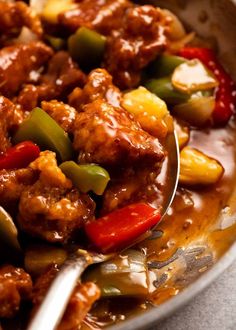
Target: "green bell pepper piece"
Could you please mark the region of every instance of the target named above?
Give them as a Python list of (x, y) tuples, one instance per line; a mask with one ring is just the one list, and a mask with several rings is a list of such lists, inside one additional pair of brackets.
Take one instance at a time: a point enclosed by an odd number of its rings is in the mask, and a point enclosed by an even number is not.
[(73, 59), (79, 63), (82, 68), (86, 68), (88, 69), (93, 68), (98, 66), (102, 60), (105, 48), (106, 38), (102, 35), (96, 32), (85, 27), (82, 27), (77, 30), (75, 34), (71, 35), (68, 40), (68, 50)]
[(68, 161), (61, 164), (60, 168), (65, 175), (73, 182), (74, 186), (78, 188), (82, 192), (86, 193), (92, 191), (98, 195), (102, 195), (110, 179), (109, 173), (103, 168), (97, 165), (93, 164), (83, 165), (79, 165), (72, 161)]
[(10, 215), (5, 211), (3, 207), (0, 206), (0, 237), (1, 243), (3, 243), (9, 246), (15, 250), (19, 250), (18, 251), (21, 249), (17, 238), (18, 234), (17, 228), (16, 227)]
[(23, 141), (29, 140), (37, 144), (43, 149), (51, 150), (55, 152), (59, 161), (65, 161), (73, 158), (73, 151), (72, 144), (66, 132), (44, 111), (40, 108), (35, 108), (30, 115), (20, 126), (13, 138), (13, 142), (16, 144)]
[(163, 77), (165, 78), (156, 79), (152, 79), (148, 81), (145, 83), (145, 87), (150, 91), (155, 94), (160, 98), (170, 105), (174, 105), (186, 102), (188, 101), (191, 95), (179, 91), (174, 88), (171, 82), (171, 78), (169, 77)]
[(152, 62), (148, 68), (148, 72), (151, 77), (159, 78), (168, 76), (172, 74), (176, 67), (185, 62), (187, 60), (183, 58), (178, 56), (168, 55), (160, 55), (156, 60)]

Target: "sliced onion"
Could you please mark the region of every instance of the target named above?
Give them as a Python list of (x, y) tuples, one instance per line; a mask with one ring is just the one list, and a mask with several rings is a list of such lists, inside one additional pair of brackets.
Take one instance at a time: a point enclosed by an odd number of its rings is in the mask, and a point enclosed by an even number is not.
[(178, 53), (178, 51), (194, 40), (196, 34), (194, 33), (196, 32), (192, 32), (186, 35), (182, 38), (174, 41), (170, 41), (169, 47), (168, 48), (171, 53)]
[(102, 292), (102, 296), (143, 296), (147, 295), (149, 291), (149, 284), (147, 264), (146, 260), (146, 256), (140, 251), (131, 249), (126, 251), (121, 255), (117, 256), (113, 259), (106, 262), (92, 269), (87, 271), (85, 275), (85, 280), (94, 281), (100, 288)]
[(182, 23), (176, 15), (172, 12), (166, 9), (163, 9), (162, 12), (163, 12), (168, 16), (171, 18), (171, 22), (169, 26), (169, 31), (168, 36), (170, 39), (171, 40), (175, 41), (181, 39), (182, 39), (186, 36), (186, 32), (184, 27)]
[(21, 44), (27, 44), (33, 41), (35, 41), (39, 39), (37, 35), (32, 32), (29, 28), (25, 27), (23, 27), (19, 35), (15, 40), (14, 38), (14, 43)]
[(198, 96), (196, 93), (196, 96), (192, 97), (188, 102), (177, 105), (173, 108), (173, 111), (175, 115), (184, 120), (195, 126), (202, 126), (211, 119), (212, 114), (215, 107), (215, 98), (212, 96)]
[(208, 90), (217, 87), (219, 83), (213, 74), (213, 73), (206, 69), (200, 60), (196, 59), (192, 59), (194, 60), (184, 62), (177, 67), (174, 71), (172, 78), (172, 83), (175, 88), (183, 92), (191, 93), (196, 91), (203, 90)]

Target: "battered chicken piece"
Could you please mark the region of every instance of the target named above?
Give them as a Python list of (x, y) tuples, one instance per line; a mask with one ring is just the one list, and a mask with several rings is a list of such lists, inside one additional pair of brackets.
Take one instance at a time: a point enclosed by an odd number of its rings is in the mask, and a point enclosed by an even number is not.
[(84, 86), (86, 79), (85, 74), (78, 68), (77, 64), (73, 61), (68, 53), (64, 51), (60, 51), (53, 56), (49, 62), (47, 70), (44, 74), (41, 75), (38, 84), (30, 85), (25, 86), (20, 93), (17, 101), (24, 109), (29, 110), (40, 104), (41, 101), (46, 100), (50, 100), (55, 99), (60, 100), (64, 100), (67, 96), (75, 87), (80, 86), (80, 87)]
[(21, 1), (13, 2), (0, 1), (0, 13), (1, 11), (0, 20), (0, 34), (5, 34), (3, 35), (9, 36), (18, 34), (23, 26), (27, 27), (38, 36), (41, 36), (43, 31), (42, 29), (41, 22), (39, 18), (32, 10), (27, 4)]
[(0, 153), (6, 151), (11, 145), (9, 138), (10, 134), (11, 133), (16, 129), (23, 120), (24, 119), (24, 115), (20, 107), (16, 106), (9, 100), (3, 96), (0, 96), (0, 142), (1, 140), (0, 147)]
[(77, 88), (69, 95), (69, 103), (79, 111), (81, 110), (84, 105), (98, 99), (103, 99), (112, 105), (118, 107), (120, 104), (121, 96), (121, 92), (117, 87), (113, 85), (112, 80), (112, 76), (104, 69), (99, 68), (92, 71), (91, 72), (88, 77), (87, 82), (83, 89)]
[(103, 198), (103, 202), (101, 212), (102, 215), (107, 214), (117, 209), (136, 202), (153, 203), (153, 206), (162, 205), (162, 194), (160, 190), (161, 187), (157, 185), (157, 178), (160, 171), (160, 166), (157, 165), (152, 168), (142, 168), (133, 170), (132, 168), (123, 170), (119, 174), (115, 173), (112, 177), (110, 182), (104, 193)]
[(157, 138), (153, 137), (141, 129), (140, 125), (136, 122), (132, 115), (122, 108), (116, 108), (104, 101), (100, 99), (84, 106), (84, 112), (80, 112), (77, 116), (75, 123), (74, 136), (74, 140), (73, 145), (75, 149), (80, 152), (80, 162), (96, 163), (109, 166), (124, 166), (138, 164), (142, 167), (142, 162), (146, 164), (154, 164), (161, 161), (164, 156), (162, 148)]
[(18, 312), (20, 305), (21, 300), (26, 300), (31, 297), (32, 287), (32, 282), (30, 277), (24, 270), (20, 268), (16, 268), (10, 265), (0, 267), (0, 318), (7, 318), (12, 317)]
[(72, 32), (75, 32), (79, 27), (84, 26), (89, 28), (94, 29), (101, 33), (106, 35), (110, 34), (112, 30), (119, 29), (122, 24), (122, 19), (125, 12), (127, 8), (128, 8), (134, 5), (127, 0), (108, 0), (104, 1), (90, 0), (83, 0), (78, 2), (77, 7), (72, 10), (64, 12), (58, 16), (59, 23), (67, 28)]
[[(83, 320), (95, 301), (99, 299), (100, 295), (100, 291), (96, 284), (91, 282), (87, 282), (82, 284), (80, 283), (77, 285), (71, 297), (64, 315), (62, 320), (57, 329), (58, 330), (76, 330)], [(52, 281), (58, 272), (58, 268), (56, 266), (49, 268), (51, 269), (37, 279), (33, 292), (33, 303), (35, 306), (34, 310), (35, 312), (42, 301)]]
[(105, 66), (115, 79), (115, 84), (122, 89), (131, 88), (137, 86), (140, 81), (140, 72), (146, 65), (156, 58), (156, 56), (164, 51), (167, 45), (167, 39), (169, 27), (171, 19), (164, 11), (151, 5), (137, 6), (126, 0), (122, 0), (116, 1), (112, 0), (104, 1), (88, 0), (78, 1), (77, 8), (69, 11), (66, 11), (59, 15), (59, 24), (63, 25), (68, 28), (71, 32), (75, 32), (79, 27), (84, 26), (88, 28), (93, 29), (107, 36), (107, 45), (105, 53), (104, 68)]
[(56, 163), (56, 155), (50, 151), (40, 153), (40, 157), (30, 164), (29, 167), (36, 171), (40, 172), (39, 180), (34, 185), (27, 187), (22, 193), (20, 198), (18, 222), (21, 228), (30, 235), (39, 237), (50, 242), (65, 242), (72, 237), (75, 231), (81, 227), (85, 221), (93, 217), (95, 205), (91, 198), (85, 194), (80, 194), (77, 189), (73, 188), (70, 180), (66, 178)]
[(140, 73), (143, 68), (165, 50), (167, 43), (167, 38), (168, 26), (171, 19), (158, 8), (148, 5), (143, 6), (129, 8), (124, 16), (120, 31), (115, 31), (108, 40), (105, 55), (104, 65), (114, 78), (114, 82), (119, 88), (123, 89), (132, 88), (138, 85), (140, 81)]
[(65, 132), (69, 133), (73, 133), (74, 123), (77, 113), (75, 109), (67, 104), (60, 102), (56, 100), (53, 100), (48, 102), (44, 100), (41, 104), (41, 108), (45, 111), (63, 128)]
[(11, 209), (11, 207), (17, 203), (20, 198), (21, 194), (26, 187), (32, 185), (36, 181), (38, 177), (36, 172), (31, 169), (27, 168), (26, 169), (8, 170), (4, 169), (0, 171), (0, 195), (1, 205), (9, 209)]
[(22, 44), (6, 47), (0, 50), (0, 61), (2, 64), (0, 67), (0, 93), (6, 96), (13, 96), (17, 92), (18, 92), (22, 84), (30, 80), (30, 73), (35, 70), (37, 70), (46, 63), (53, 54), (53, 50), (41, 42), (32, 42), (28, 44)]

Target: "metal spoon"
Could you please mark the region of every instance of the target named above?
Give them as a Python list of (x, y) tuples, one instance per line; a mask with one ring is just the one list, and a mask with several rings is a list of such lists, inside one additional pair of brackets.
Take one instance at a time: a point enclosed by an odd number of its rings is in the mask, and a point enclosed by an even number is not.
[[(67, 304), (80, 276), (89, 265), (106, 261), (112, 258), (115, 254), (100, 254), (84, 250), (78, 250), (76, 254), (70, 256), (65, 262), (58, 273), (50, 287), (46, 296), (45, 297), (36, 314), (28, 326), (27, 330), (55, 330), (60, 322), (66, 308)], [(170, 183), (169, 190), (166, 194), (166, 197), (163, 203), (162, 220), (171, 205), (175, 195), (178, 183), (179, 171), (179, 148), (176, 133), (173, 133), (168, 136), (165, 148), (168, 153), (168, 161), (166, 174)]]

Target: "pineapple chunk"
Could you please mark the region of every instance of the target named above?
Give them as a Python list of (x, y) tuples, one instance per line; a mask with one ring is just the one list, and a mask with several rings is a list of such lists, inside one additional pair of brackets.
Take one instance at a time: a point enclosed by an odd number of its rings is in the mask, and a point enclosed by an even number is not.
[(159, 138), (164, 138), (169, 132), (173, 131), (173, 120), (167, 108), (166, 103), (154, 94), (150, 92), (144, 87), (140, 87), (124, 94), (123, 99), (121, 103), (122, 107), (126, 109), (128, 112), (132, 113), (143, 129), (148, 132), (152, 135)]
[(219, 181), (222, 176), (224, 172), (224, 169), (220, 163), (216, 160), (193, 148), (189, 147), (185, 147), (180, 154), (180, 183), (186, 185), (207, 185), (214, 184)]
[(63, 12), (76, 8), (76, 3), (72, 0), (48, 0), (45, 4), (42, 13), (42, 17), (48, 22), (54, 24), (56, 24), (58, 20), (58, 15)]

